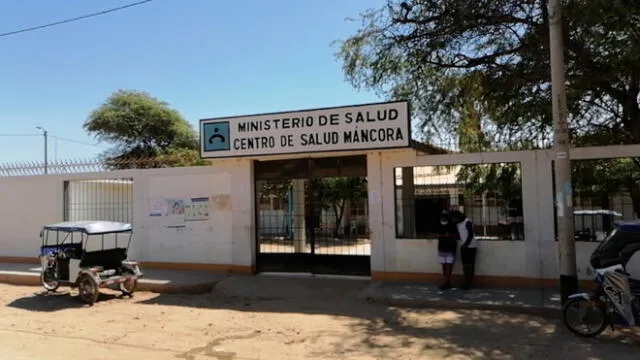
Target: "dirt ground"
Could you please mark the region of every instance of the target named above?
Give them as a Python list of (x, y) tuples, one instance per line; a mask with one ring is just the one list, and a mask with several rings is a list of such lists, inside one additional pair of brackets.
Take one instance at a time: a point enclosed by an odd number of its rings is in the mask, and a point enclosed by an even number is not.
[(640, 352), (640, 335), (628, 331), (604, 334), (596, 340), (582, 340), (571, 335), (558, 322), (534, 317), (483, 311), (452, 311), (390, 308), (345, 296), (337, 296), (327, 289), (295, 298), (270, 296), (261, 299), (230, 296), (217, 292), (201, 295), (177, 295), (137, 293), (133, 299), (119, 298), (107, 290), (95, 306), (86, 307), (68, 293), (41, 295), (41, 288), (0, 285), (0, 300), (4, 306), (0, 309), (0, 359), (84, 359), (146, 359), (163, 360), (308, 359), (563, 359), (617, 360), (637, 359)]

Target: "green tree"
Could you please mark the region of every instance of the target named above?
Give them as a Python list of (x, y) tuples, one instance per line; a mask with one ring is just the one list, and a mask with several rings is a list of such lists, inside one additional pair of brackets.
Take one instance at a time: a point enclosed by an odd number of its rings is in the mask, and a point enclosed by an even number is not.
[(260, 199), (267, 199), (272, 196), (279, 198), (284, 200), (291, 189), (292, 185), (292, 180), (288, 179), (281, 180), (269, 180), (267, 181), (263, 180), (256, 183), (256, 190), (259, 195)]
[(632, 206), (635, 214), (640, 218), (640, 189), (638, 185), (640, 182), (640, 176), (638, 159), (632, 158), (621, 158), (619, 159), (603, 159), (574, 161), (572, 165), (574, 187), (576, 190), (576, 195), (583, 199), (591, 199), (596, 201), (603, 209), (610, 209), (612, 205), (610, 202), (610, 195), (625, 193), (629, 194), (632, 200)]
[(179, 112), (169, 107), (167, 103), (151, 96), (147, 92), (128, 90), (117, 90), (103, 104), (91, 112), (83, 126), (86, 131), (102, 142), (110, 143), (113, 147), (102, 155), (107, 164), (114, 168), (145, 168), (196, 165), (206, 163), (200, 160), (197, 134), (189, 123), (181, 116)]
[[(463, 114), (458, 99), (469, 96), (482, 106), (487, 118), (483, 131), (497, 144), (531, 143), (541, 137), (547, 138), (552, 124), (551, 113), (548, 18), (547, 1), (541, 0), (415, 0), (399, 1), (389, 0), (383, 8), (362, 13), (363, 26), (356, 34), (342, 42), (338, 56), (342, 61), (347, 80), (359, 88), (373, 89), (390, 98), (411, 98), (415, 116), (424, 132), (440, 141), (457, 130)], [(640, 26), (640, 7), (628, 0), (566, 0), (564, 4), (565, 54), (567, 74), (568, 106), (574, 137), (594, 134), (598, 144), (640, 142)]]
[[(342, 62), (346, 78), (354, 87), (374, 90), (384, 97), (411, 99), (413, 115), (426, 138), (433, 142), (452, 143), (457, 140), (457, 151), (476, 151), (536, 148), (544, 140), (550, 139), (552, 122), (550, 85), (548, 0), (485, 0), (471, 1), (449, 0), (389, 0), (383, 8), (368, 10), (361, 15), (362, 27), (352, 36), (341, 42), (338, 57)], [(640, 8), (630, 0), (565, 0), (563, 9), (568, 108), (574, 145), (628, 144), (640, 142)], [(483, 187), (501, 187), (504, 182), (486, 176), (502, 173), (496, 169), (465, 167), (461, 173), (461, 182), (480, 181)], [(615, 176), (616, 186), (608, 188), (620, 189), (622, 184), (630, 188), (635, 203), (640, 205), (640, 190), (638, 183), (630, 184)], [(583, 169), (579, 171), (603, 174), (597, 168)], [(582, 181), (577, 186), (591, 186)], [(629, 170), (637, 174), (638, 167)]]
[(339, 228), (343, 218), (346, 202), (356, 203), (360, 200), (367, 198), (368, 191), (367, 188), (367, 182), (365, 178), (339, 177), (333, 177), (331, 178), (326, 178), (312, 179), (310, 183), (312, 191), (311, 195), (313, 198), (312, 203), (317, 204), (320, 208), (332, 210), (335, 218), (335, 226), (333, 230), (333, 237), (336, 238), (340, 237)]

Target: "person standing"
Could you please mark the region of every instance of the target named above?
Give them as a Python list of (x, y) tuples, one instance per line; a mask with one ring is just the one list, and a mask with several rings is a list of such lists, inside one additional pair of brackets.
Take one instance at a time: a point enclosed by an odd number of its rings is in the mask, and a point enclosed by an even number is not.
[(443, 284), (440, 285), (440, 290), (452, 289), (451, 276), (455, 262), (458, 239), (458, 232), (455, 224), (451, 220), (448, 212), (444, 211), (440, 215), (440, 220), (438, 228), (438, 253), (439, 261), (442, 267), (442, 272), (444, 280)]
[(462, 261), (464, 282), (461, 288), (467, 290), (472, 288), (475, 271), (475, 267), (477, 252), (477, 244), (471, 220), (463, 213), (457, 210), (451, 212), (451, 218), (456, 225), (459, 236), (461, 263)]

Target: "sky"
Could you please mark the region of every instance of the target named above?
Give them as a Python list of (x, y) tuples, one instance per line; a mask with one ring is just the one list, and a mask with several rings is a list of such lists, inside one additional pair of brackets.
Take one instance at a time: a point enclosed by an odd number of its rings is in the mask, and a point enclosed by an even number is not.
[[(357, 91), (345, 82), (340, 62), (333, 56), (338, 48), (330, 43), (354, 34), (361, 23), (345, 20), (371, 7), (378, 8), (385, 0), (155, 0), (149, 3), (105, 15), (35, 31), (0, 38), (0, 163), (42, 161), (44, 144), (40, 126), (49, 132), (49, 161), (92, 158), (108, 148), (109, 144), (99, 144), (81, 128), (88, 115), (118, 89), (143, 90), (167, 102), (197, 128), (198, 120), (205, 118), (374, 102), (382, 100), (371, 92)], [(0, 2), (0, 33), (50, 23), (136, 2), (132, 0), (83, 1), (21, 0)]]

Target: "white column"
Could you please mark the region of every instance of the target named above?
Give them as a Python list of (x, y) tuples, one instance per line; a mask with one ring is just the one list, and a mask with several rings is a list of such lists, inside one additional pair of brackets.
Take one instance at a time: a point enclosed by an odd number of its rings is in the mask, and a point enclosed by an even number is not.
[(293, 210), (294, 250), (296, 252), (306, 252), (306, 244), (305, 201), (305, 179), (294, 179), (292, 182), (292, 192)]
[[(529, 172), (529, 176), (533, 177), (537, 191), (535, 199), (532, 200), (537, 212), (537, 222), (531, 222), (526, 212), (525, 215), (525, 229), (528, 226), (535, 226), (535, 234), (527, 234), (525, 230), (525, 240), (528, 253), (532, 259), (534, 254), (538, 255), (536, 264), (531, 264), (531, 269), (536, 269), (539, 278), (553, 279), (558, 276), (559, 267), (557, 254), (557, 244), (555, 240), (554, 217), (554, 195), (553, 181), (551, 172), (552, 168), (552, 153), (544, 150), (537, 150), (535, 154), (536, 168)], [(523, 190), (527, 176), (523, 171)]]
[(370, 233), (371, 261), (371, 268), (372, 272), (384, 272), (386, 268), (385, 265), (385, 243), (383, 219), (382, 187), (381, 164), (380, 152), (372, 152), (367, 155), (367, 177), (368, 201), (368, 225)]
[(234, 161), (228, 161), (224, 163), (230, 173), (231, 189), (231, 199), (232, 243), (232, 265), (248, 266), (253, 267), (255, 264), (256, 244), (255, 219), (257, 198), (255, 191), (255, 185), (253, 169), (253, 161), (248, 159), (241, 159)]
[(545, 262), (545, 254), (551, 251), (551, 255), (555, 253), (553, 218), (553, 208), (551, 170), (551, 165), (545, 160), (545, 151), (529, 151), (521, 158), (522, 195), (524, 238), (524, 244), (526, 251), (526, 273), (529, 278), (545, 278), (546, 267), (553, 266)]

